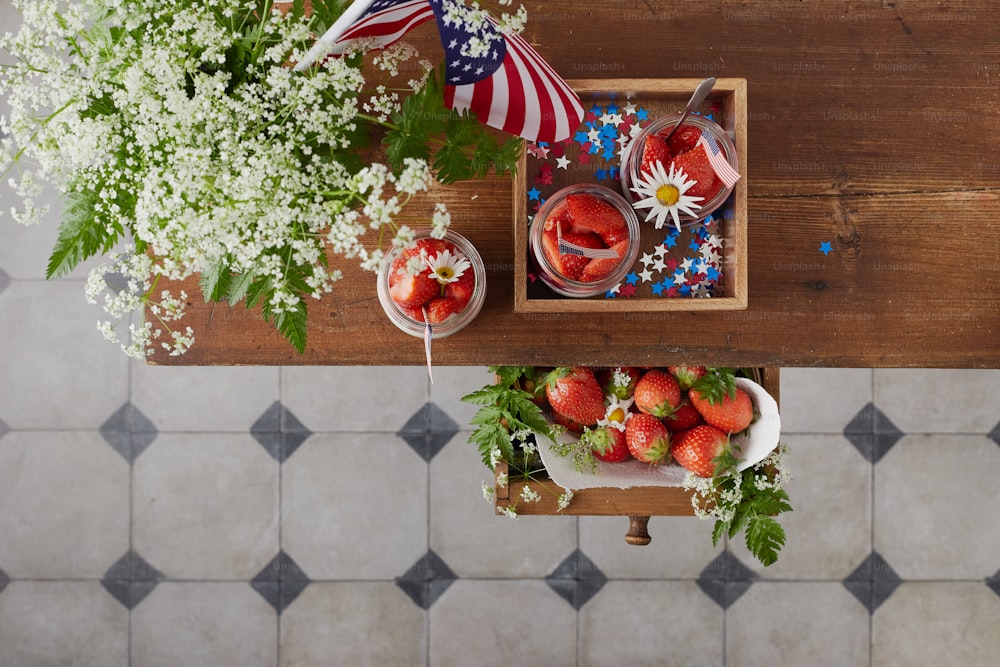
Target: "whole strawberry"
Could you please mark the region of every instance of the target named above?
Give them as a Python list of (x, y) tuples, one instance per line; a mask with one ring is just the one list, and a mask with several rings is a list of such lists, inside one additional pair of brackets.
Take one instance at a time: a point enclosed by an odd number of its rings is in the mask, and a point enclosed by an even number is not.
[(700, 425), (676, 436), (671, 452), (674, 460), (686, 469), (698, 476), (710, 478), (714, 476), (716, 465), (714, 460), (723, 453), (729, 444), (729, 438), (725, 433), (710, 425)]
[(666, 428), (672, 433), (676, 433), (688, 430), (705, 422), (701, 415), (690, 403), (688, 399), (683, 399), (677, 407), (672, 413), (663, 419)]
[(605, 394), (609, 396), (615, 396), (621, 400), (629, 399), (633, 396), (636, 385), (641, 376), (641, 372), (638, 368), (630, 367), (616, 367), (600, 371), (597, 376)]
[(657, 369), (649, 369), (637, 382), (633, 396), (636, 408), (642, 412), (657, 417), (664, 417), (672, 413), (681, 402), (681, 389), (676, 379), (668, 373)]
[(651, 415), (643, 413), (639, 413), (632, 416), (626, 423), (625, 435), (627, 446), (630, 452), (637, 460), (652, 464), (670, 463), (670, 435), (663, 423), (657, 418)]
[(753, 419), (753, 404), (748, 394), (738, 387), (731, 393), (725, 393), (720, 396), (715, 396), (697, 388), (692, 388), (689, 392), (688, 396), (691, 403), (702, 416), (706, 423), (716, 427), (726, 433), (737, 433), (747, 429)]
[(706, 368), (699, 366), (667, 366), (668, 370), (677, 380), (682, 390), (686, 391), (692, 387), (696, 381), (706, 374)]
[(549, 374), (546, 389), (546, 395), (553, 411), (573, 421), (586, 426), (592, 425), (605, 416), (604, 394), (592, 371), (584, 367), (558, 367)]
[(625, 431), (620, 430), (612, 426), (599, 426), (593, 429), (585, 431), (580, 439), (590, 446), (596, 459), (606, 462), (619, 462), (627, 460), (630, 456), (630, 451), (627, 444)]

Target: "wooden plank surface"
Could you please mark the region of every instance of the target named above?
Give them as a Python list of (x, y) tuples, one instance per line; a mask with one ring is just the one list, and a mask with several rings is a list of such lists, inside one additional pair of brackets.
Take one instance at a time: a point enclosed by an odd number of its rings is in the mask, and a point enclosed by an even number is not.
[[(512, 198), (510, 179), (491, 178), (434, 192), (450, 206), (457, 230), (476, 244), (488, 266), (487, 305), (473, 324), (455, 336), (434, 342), (434, 357), (437, 364), (670, 364), (680, 362), (762, 366), (948, 367), (1000, 367), (1000, 59), (1000, 5), (984, 2), (780, 2), (707, 3), (687, 1), (578, 3), (565, 0), (525, 1), (530, 18), (526, 36), (566, 78), (593, 78), (734, 76), (748, 79), (748, 232), (749, 308), (735, 313), (513, 313)], [(346, 275), (333, 294), (311, 304), (308, 351), (300, 356), (254, 313), (193, 299), (189, 319), (198, 339), (186, 357), (154, 357), (154, 364), (422, 364), (421, 342), (396, 330), (383, 315), (375, 295), (374, 277), (338, 259)], [(437, 38), (427, 24), (414, 39), (424, 48)], [(185, 286), (190, 295), (200, 294), (194, 279)], [(821, 242), (832, 244), (828, 256), (819, 251)]]

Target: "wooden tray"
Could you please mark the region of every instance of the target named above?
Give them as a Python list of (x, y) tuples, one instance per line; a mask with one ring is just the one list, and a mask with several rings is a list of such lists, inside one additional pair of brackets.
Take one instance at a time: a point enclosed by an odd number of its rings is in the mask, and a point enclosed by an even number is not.
[[(551, 313), (556, 312), (622, 312), (740, 310), (747, 308), (747, 86), (745, 78), (720, 78), (701, 110), (705, 112), (713, 111), (714, 120), (727, 130), (736, 148), (741, 176), (729, 200), (713, 214), (723, 243), (721, 280), (710, 298), (684, 296), (670, 297), (654, 295), (651, 283), (639, 283), (634, 296), (610, 298), (602, 296), (581, 299), (564, 297), (553, 292), (540, 281), (530, 279), (533, 269), (528, 250), (529, 215), (528, 196), (542, 165), (542, 159), (529, 154), (528, 146), (523, 150), (513, 185), (515, 312)], [(613, 102), (622, 106), (632, 99), (647, 111), (649, 119), (682, 111), (700, 79), (601, 79), (597, 80), (571, 80), (567, 82), (580, 96), (586, 110), (593, 106), (604, 107)], [(552, 182), (544, 185), (546, 194), (573, 183), (599, 183), (620, 192), (620, 183), (614, 179), (600, 180), (595, 171), (605, 164), (599, 159), (592, 169), (580, 164), (564, 169), (551, 169)], [(668, 229), (654, 230), (652, 223), (641, 222), (646, 215), (640, 215), (642, 244), (635, 272), (642, 271), (641, 256), (664, 240)]]
[[(629, 516), (631, 524), (625, 540), (631, 544), (644, 545), (650, 541), (646, 526), (650, 516), (694, 516), (694, 511), (691, 501), (692, 492), (679, 487), (637, 487), (622, 489), (612, 487), (581, 489), (574, 492), (573, 499), (565, 509), (558, 511), (557, 500), (563, 490), (549, 479), (544, 478), (527, 482), (533, 489), (540, 492), (541, 500), (537, 502), (517, 504), (517, 515), (550, 515)], [(502, 514), (504, 509), (519, 497), (524, 485), (524, 481), (511, 479), (503, 488), (495, 483), (494, 505), (497, 514)], [(756, 381), (768, 391), (780, 405), (780, 368), (758, 368)], [(509, 471), (506, 461), (500, 461), (495, 470), (495, 478)]]

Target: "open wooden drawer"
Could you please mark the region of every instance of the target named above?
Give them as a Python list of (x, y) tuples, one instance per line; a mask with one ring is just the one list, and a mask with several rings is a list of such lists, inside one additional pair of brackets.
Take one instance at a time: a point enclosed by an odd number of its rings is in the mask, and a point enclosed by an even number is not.
[[(572, 502), (560, 511), (557, 500), (563, 490), (549, 479), (543, 478), (527, 482), (536, 490), (543, 487), (540, 492), (541, 500), (533, 503), (519, 503), (516, 509), (518, 516), (544, 515), (629, 516), (630, 523), (625, 539), (631, 545), (647, 545), (651, 540), (647, 527), (650, 516), (695, 516), (691, 500), (691, 492), (681, 487), (635, 487), (624, 489), (608, 487), (574, 490)], [(512, 478), (503, 486), (495, 484), (494, 504), (497, 513), (502, 514), (520, 495), (525, 482)], [(757, 377), (752, 378), (779, 402), (780, 368), (754, 368), (751, 373)], [(495, 468), (495, 478), (508, 473), (508, 464), (501, 460)]]

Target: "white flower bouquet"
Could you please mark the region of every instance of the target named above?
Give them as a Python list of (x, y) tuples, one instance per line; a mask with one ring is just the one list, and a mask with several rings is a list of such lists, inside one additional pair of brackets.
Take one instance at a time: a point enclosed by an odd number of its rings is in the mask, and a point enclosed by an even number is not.
[[(64, 276), (89, 257), (103, 255), (109, 259), (90, 274), (85, 292), (89, 301), (102, 302), (109, 316), (98, 328), (131, 355), (143, 359), (160, 347), (181, 355), (193, 342), (192, 330), (179, 324), (188, 295), (157, 290), (160, 279), (178, 280), (199, 273), (205, 299), (257, 307), (300, 352), (306, 348), (307, 301), (329, 291), (341, 274), (328, 257), (352, 258), (373, 272), (382, 264), (385, 244), (412, 244), (413, 230), (392, 221), (415, 193), (425, 190), (435, 177), (447, 182), (514, 168), (519, 140), (500, 141), (472, 118), (444, 106), (440, 71), (401, 42), (366, 57), (363, 46), (342, 56), (323, 59), (300, 72), (292, 68), (343, 9), (339, 0), (314, 0), (308, 12), (300, 0), (278, 8), (269, 0), (14, 0), (23, 20), (19, 33), (0, 36), (0, 48), (14, 58), (0, 70), (0, 94), (5, 95), (10, 112), (0, 120), (0, 165), (23, 203), (10, 212), (21, 223), (34, 224), (46, 211), (37, 202), (43, 182), (54, 183), (65, 202), (60, 231), (46, 271), (49, 278)], [(375, 136), (384, 146), (385, 163), (368, 163), (359, 157)], [(440, 236), (450, 222), (447, 211), (439, 204), (425, 213)], [(401, 61), (418, 62), (418, 76), (404, 84), (397, 81)], [(145, 309), (144, 324), (130, 316)]]

